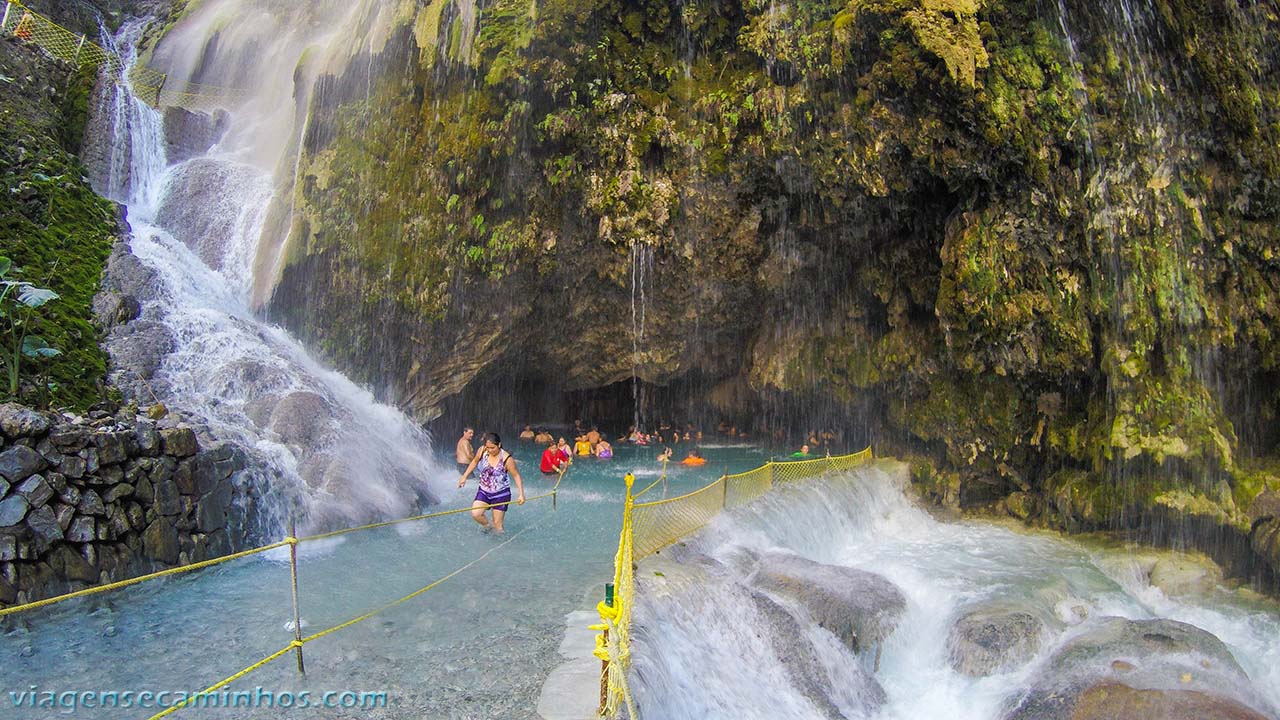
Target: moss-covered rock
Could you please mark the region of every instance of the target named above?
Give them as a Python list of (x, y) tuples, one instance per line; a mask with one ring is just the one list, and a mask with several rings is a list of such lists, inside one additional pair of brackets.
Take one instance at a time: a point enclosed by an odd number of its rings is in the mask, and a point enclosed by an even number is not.
[(10, 257), (21, 270), (20, 279), (54, 290), (60, 297), (42, 307), (32, 331), (62, 353), (51, 359), (26, 358), (22, 364), (18, 399), (32, 404), (82, 410), (102, 398), (106, 358), (98, 343), (99, 333), (91, 323), (93, 298), (118, 225), (115, 205), (96, 195), (85, 178), (86, 171), (74, 154), (79, 150), (94, 75), (51, 60), (34, 47), (8, 38), (0, 40), (0, 183), (0, 255)]

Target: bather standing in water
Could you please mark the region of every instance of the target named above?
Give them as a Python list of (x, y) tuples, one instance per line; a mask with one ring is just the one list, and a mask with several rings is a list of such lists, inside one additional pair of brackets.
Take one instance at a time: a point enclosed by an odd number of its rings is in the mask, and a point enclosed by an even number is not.
[[(513, 457), (501, 447), (500, 437), (496, 433), (488, 432), (482, 436), (482, 447), (463, 473), (458, 484), (459, 489), (463, 487), (473, 468), (479, 469), (479, 487), (472, 506), (471, 514), (474, 520), (485, 529), (492, 527), (496, 533), (503, 533), (503, 520), (511, 498), (511, 481), (514, 480), (518, 493), (516, 504), (523, 505), (525, 501), (522, 480)], [(493, 510), (492, 525), (486, 515), (489, 509)]]

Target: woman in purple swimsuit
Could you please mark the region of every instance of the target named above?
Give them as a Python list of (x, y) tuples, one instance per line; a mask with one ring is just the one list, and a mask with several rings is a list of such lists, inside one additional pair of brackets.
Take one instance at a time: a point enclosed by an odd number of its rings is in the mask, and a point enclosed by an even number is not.
[[(479, 488), (472, 506), (471, 515), (478, 524), (487, 529), (491, 527), (498, 533), (503, 533), (503, 519), (511, 498), (511, 480), (514, 479), (518, 494), (516, 503), (522, 505), (525, 501), (522, 479), (517, 469), (515, 459), (502, 448), (500, 438), (496, 433), (488, 432), (482, 436), (482, 447), (466, 468), (459, 481), (458, 487), (462, 488), (473, 469), (478, 470)], [(490, 505), (493, 511), (492, 526), (486, 515)]]

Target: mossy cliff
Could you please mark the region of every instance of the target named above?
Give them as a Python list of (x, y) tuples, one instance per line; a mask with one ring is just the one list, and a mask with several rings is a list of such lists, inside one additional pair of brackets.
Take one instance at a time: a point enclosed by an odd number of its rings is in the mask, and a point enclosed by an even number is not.
[[(488, 370), (519, 371), (566, 390), (597, 387), (632, 376), (660, 384), (696, 376), (703, 387), (744, 382), (758, 394), (865, 404), (882, 446), (913, 451), (969, 505), (1029, 492), (1058, 524), (1122, 525), (1160, 508), (1206, 505), (1246, 533), (1245, 505), (1270, 481), (1250, 468), (1277, 446), (1280, 285), (1280, 54), (1277, 5), (1154, 0), (1140, 7), (971, 0), (584, 2), (580, 0), (406, 1), (388, 42), (322, 81), (311, 97), (287, 254), (270, 309), (333, 361), (424, 417)], [(1090, 506), (1049, 501), (1063, 492), (1096, 498)]]
[[(20, 364), (19, 401), (43, 407), (63, 407), (81, 411), (103, 398), (106, 355), (98, 345), (99, 331), (91, 324), (93, 299), (119, 223), (114, 205), (95, 194), (85, 177), (86, 171), (78, 158), (96, 75), (50, 59), (37, 48), (12, 38), (0, 39), (0, 174), (4, 185), (0, 192), (0, 254), (10, 258), (22, 271), (12, 278), (55, 290), (60, 298), (43, 306), (31, 331), (62, 353), (50, 359), (27, 358)], [(0, 338), (0, 347), (12, 353), (12, 339), (7, 336)], [(7, 380), (0, 399), (7, 400)]]

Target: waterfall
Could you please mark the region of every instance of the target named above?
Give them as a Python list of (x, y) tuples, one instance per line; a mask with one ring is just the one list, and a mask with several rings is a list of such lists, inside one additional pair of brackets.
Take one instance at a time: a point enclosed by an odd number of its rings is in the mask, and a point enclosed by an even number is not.
[[(170, 71), (166, 87), (178, 91), (189, 82), (243, 89), (215, 116), (151, 108), (120, 86), (97, 109), (113, 140), (100, 191), (128, 207), (132, 255), (150, 277), (137, 324), (156, 329), (151, 335), (114, 331), (107, 343), (113, 355), (125, 355), (165, 337), (170, 348), (144, 382), (147, 393), (199, 419), (215, 437), (245, 446), (255, 454), (257, 493), (266, 500), (256, 509), (265, 532), (277, 533), (293, 515), (307, 528), (330, 527), (410, 514), (421, 501), (432, 501), (433, 477), (444, 472), (432, 457), (429, 438), (415, 422), (321, 363), (283, 329), (266, 324), (254, 313), (254, 292), (276, 268), (259, 257), (278, 258), (282, 240), (267, 221), (274, 203), (289, 208), (298, 142), (306, 116), (294, 103), (304, 103), (320, 66), (347, 57), (359, 43), (343, 29), (378, 16), (378, 3), (251, 3), (229, 0), (203, 3), (168, 32), (152, 56)], [(128, 23), (114, 39), (115, 51), (131, 62), (143, 23)], [(127, 368), (115, 371), (121, 384), (136, 382)], [(207, 138), (194, 147), (185, 134)], [(371, 31), (364, 47), (376, 40)]]

